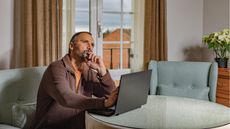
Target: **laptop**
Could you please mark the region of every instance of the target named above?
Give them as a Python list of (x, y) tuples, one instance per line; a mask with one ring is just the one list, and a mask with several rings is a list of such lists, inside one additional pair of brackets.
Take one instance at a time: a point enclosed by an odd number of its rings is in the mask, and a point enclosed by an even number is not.
[(146, 104), (149, 90), (150, 84), (151, 74), (151, 70), (147, 70), (149, 71), (144, 71), (131, 73), (127, 74), (121, 75), (119, 91), (117, 101), (114, 107), (110, 108), (102, 109), (94, 109), (88, 110), (88, 112), (101, 115), (107, 116), (118, 115), (140, 107), (145, 104)]

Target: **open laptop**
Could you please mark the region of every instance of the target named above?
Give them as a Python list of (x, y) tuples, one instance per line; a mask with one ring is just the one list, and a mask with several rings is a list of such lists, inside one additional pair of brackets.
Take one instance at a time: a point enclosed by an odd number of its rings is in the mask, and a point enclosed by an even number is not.
[(144, 71), (132, 73), (121, 75), (120, 85), (119, 90), (118, 97), (116, 105), (112, 108), (100, 109), (96, 109), (88, 110), (88, 112), (101, 115), (109, 116), (114, 115), (118, 115), (125, 112), (138, 108), (145, 104), (146, 104), (147, 100), (150, 83), (151, 74), (151, 70), (147, 70), (149, 71)]

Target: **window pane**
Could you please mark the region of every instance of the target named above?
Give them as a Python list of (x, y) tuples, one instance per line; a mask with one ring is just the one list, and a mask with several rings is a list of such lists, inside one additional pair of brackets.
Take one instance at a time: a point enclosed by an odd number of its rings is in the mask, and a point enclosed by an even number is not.
[(76, 15), (75, 19), (76, 17), (75, 22), (75, 32), (84, 31), (89, 31), (89, 13), (88, 12), (84, 12), (76, 11)]
[(89, 11), (89, 0), (76, 0), (75, 3), (76, 10), (81, 11)]
[(103, 19), (102, 23), (103, 27), (103, 33), (106, 32), (111, 32), (119, 28), (120, 28), (121, 24), (121, 18), (120, 14), (114, 14), (108, 13), (104, 13), (103, 15)]
[(126, 28), (131, 28), (133, 25), (133, 15), (131, 14), (125, 14), (123, 18), (123, 27)]
[(123, 43), (124, 41), (123, 48), (123, 68), (130, 68), (130, 60), (131, 56), (130, 58), (131, 44), (132, 38), (131, 36), (133, 35), (131, 35), (133, 32), (132, 33), (133, 29), (133, 14), (125, 14), (123, 18), (124, 18), (123, 21)]
[[(120, 44), (116, 43), (106, 43), (108, 44), (103, 44), (103, 59), (105, 63), (106, 68), (111, 69), (119, 69), (120, 67)], [(122, 52), (123, 62), (122, 67), (125, 68), (130, 68), (130, 41), (125, 42), (127, 43), (122, 44), (122, 49), (123, 47)]]
[(120, 67), (120, 44), (115, 43), (112, 43), (108, 44), (103, 44), (103, 59), (105, 63), (106, 68), (111, 69), (119, 69)]
[(123, 58), (123, 68), (130, 68), (130, 48), (131, 50), (130, 45), (130, 41), (126, 42), (128, 43), (123, 44), (123, 56), (122, 54)]
[(76, 0), (75, 3), (75, 8), (76, 6), (75, 11), (75, 32), (84, 31), (89, 31), (89, 0)]
[(109, 11), (120, 12), (121, 10), (121, 0), (103, 0), (103, 11)]
[(104, 13), (103, 16), (103, 57), (105, 64), (106, 67), (110, 69), (118, 69), (120, 66), (120, 33), (121, 19), (121, 15), (119, 14)]
[(133, 15), (131, 14), (126, 14), (125, 16), (124, 14), (123, 25), (123, 29), (124, 27), (123, 32), (123, 41), (128, 41), (126, 40), (131, 41), (131, 34), (133, 26)]
[(131, 37), (132, 19), (132, 15), (130, 14), (124, 15), (123, 24), (123, 40), (121, 41), (121, 18), (121, 14), (116, 14), (104, 13), (103, 18), (103, 58), (105, 62), (106, 67), (110, 69), (119, 69), (121, 64), (120, 63), (120, 53), (121, 55), (120, 46), (121, 46), (120, 43), (121, 42), (122, 42), (122, 59), (123, 57), (122, 63), (123, 61), (122, 66), (124, 68), (130, 68), (130, 47)]
[(130, 68), (130, 56), (131, 42), (131, 27), (127, 28), (124, 28), (123, 31), (123, 45), (122, 43), (123, 47), (122, 46), (123, 54), (122, 52), (123, 59), (123, 68)]
[(126, 12), (133, 12), (133, 8), (132, 10), (133, 6), (132, 8), (133, 5), (132, 4), (133, 0), (123, 0), (123, 11)]

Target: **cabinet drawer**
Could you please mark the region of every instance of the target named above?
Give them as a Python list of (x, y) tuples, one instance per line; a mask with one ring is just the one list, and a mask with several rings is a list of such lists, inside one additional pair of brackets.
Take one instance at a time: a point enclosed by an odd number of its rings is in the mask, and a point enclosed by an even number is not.
[(229, 87), (230, 83), (230, 80), (219, 78), (218, 77), (217, 88), (221, 90), (230, 91), (230, 85)]
[(229, 99), (230, 101), (230, 94), (228, 92), (224, 91), (218, 91), (216, 95), (217, 97), (222, 98)]
[(230, 69), (228, 68), (219, 68), (218, 71), (218, 75), (220, 76), (229, 77), (230, 76), (229, 72), (230, 74)]
[(218, 88), (217, 90), (217, 94), (220, 93), (218, 94), (223, 94), (230, 95), (230, 92), (225, 90), (223, 90)]
[(218, 70), (218, 74), (217, 89), (216, 98), (216, 102), (224, 105), (230, 107), (230, 69), (228, 68), (219, 68)]
[(222, 98), (217, 97), (216, 102), (220, 104), (222, 104), (226, 106), (230, 107), (230, 100)]

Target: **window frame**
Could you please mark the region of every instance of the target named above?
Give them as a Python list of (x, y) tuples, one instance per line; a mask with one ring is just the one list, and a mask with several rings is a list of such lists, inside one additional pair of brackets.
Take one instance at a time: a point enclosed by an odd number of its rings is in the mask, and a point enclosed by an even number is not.
[[(119, 80), (121, 75), (124, 74), (138, 71), (143, 70), (144, 66), (143, 60), (144, 36), (144, 1), (140, 0), (133, 0), (135, 5), (131, 5), (134, 7), (133, 15), (134, 14), (134, 23), (135, 28), (133, 28), (133, 32), (131, 35), (132, 39), (131, 40), (131, 54), (132, 58), (130, 60), (130, 68), (128, 69), (120, 68), (122, 69), (109, 69), (113, 79), (115, 80)], [(95, 41), (95, 46), (94, 51), (100, 56), (104, 55), (103, 54), (103, 44), (109, 44), (109, 42), (105, 41), (101, 44), (100, 41), (104, 41), (99, 37), (103, 38), (103, 32), (99, 33), (98, 29), (101, 29), (102, 13), (102, 11), (98, 11), (98, 9), (103, 10), (102, 6), (103, 0), (89, 0), (89, 16), (90, 14), (89, 21), (90, 25), (89, 29), (92, 34)], [(67, 16), (71, 15), (71, 18), (68, 20), (72, 20), (71, 25), (63, 25), (63, 30), (68, 28), (74, 28), (69, 26), (76, 26), (72, 23), (75, 23), (75, 6), (71, 6), (71, 4), (73, 5), (74, 2), (69, 2), (71, 10), (73, 11), (65, 11), (67, 14), (64, 14), (65, 16), (68, 15)], [(67, 35), (65, 32), (63, 39), (67, 39), (71, 37), (74, 32), (74, 30), (72, 29)], [(62, 40), (67, 43), (64, 45), (63, 52), (68, 50), (68, 44), (70, 43), (65, 41), (69, 40)], [(122, 15), (129, 14), (131, 14), (124, 11)], [(122, 64), (123, 58), (122, 60), (122, 56), (120, 53), (121, 56), (120, 61), (121, 59), (120, 64)], [(118, 12), (108, 11), (103, 11), (106, 12), (111, 12), (116, 13)], [(96, 9), (96, 11), (92, 11), (91, 9)], [(122, 41), (122, 36), (123, 34), (121, 33), (121, 39)], [(69, 15), (68, 12), (72, 12)], [(64, 23), (62, 24), (67, 24), (68, 22)], [(71, 31), (73, 33), (70, 35)], [(122, 53), (122, 50), (119, 52)], [(120, 3), (123, 4), (123, 2)], [(122, 47), (119, 48), (122, 49)]]

